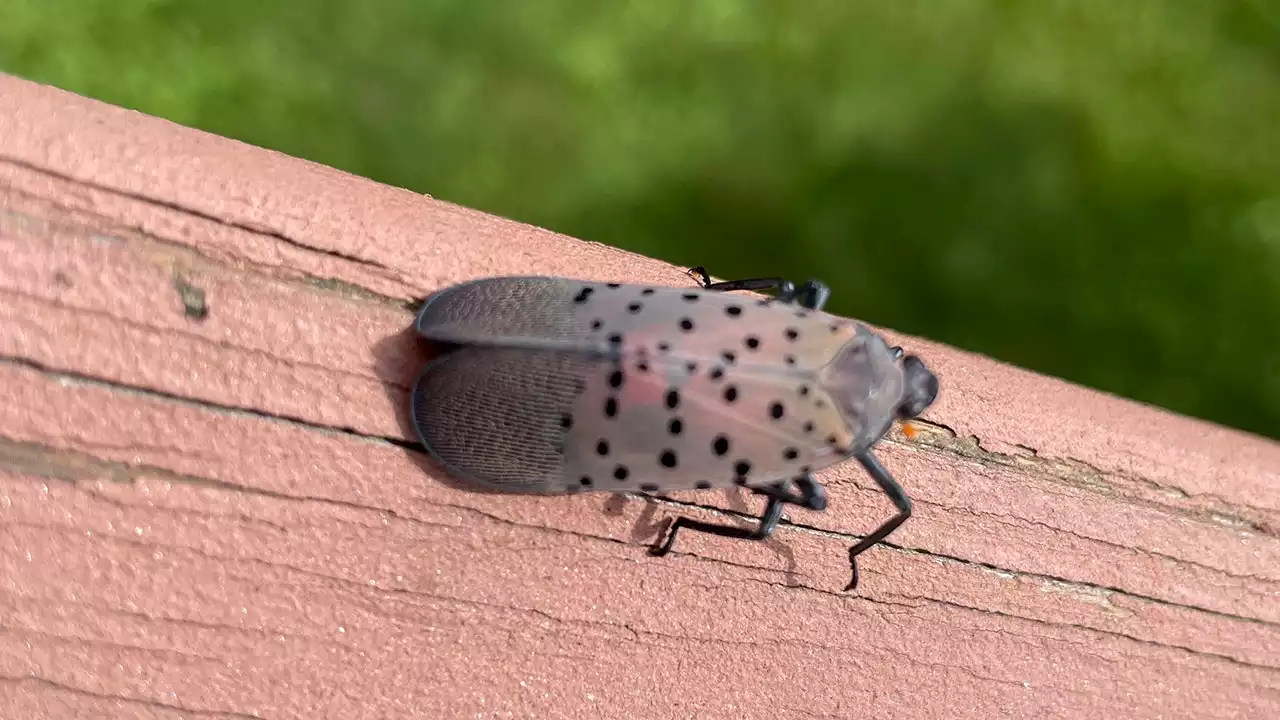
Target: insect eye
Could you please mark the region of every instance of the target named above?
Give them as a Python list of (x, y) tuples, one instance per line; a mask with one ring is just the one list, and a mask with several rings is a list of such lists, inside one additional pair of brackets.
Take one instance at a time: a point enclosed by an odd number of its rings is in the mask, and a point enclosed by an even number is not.
[(939, 380), (923, 363), (916, 355), (906, 355), (902, 360), (905, 385), (897, 411), (898, 418), (909, 419), (919, 416), (935, 401), (939, 390)]

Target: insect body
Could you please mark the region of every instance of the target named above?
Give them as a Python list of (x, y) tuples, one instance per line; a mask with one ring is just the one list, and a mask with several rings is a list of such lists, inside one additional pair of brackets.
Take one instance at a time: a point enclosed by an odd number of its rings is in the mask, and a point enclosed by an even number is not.
[[(938, 381), (916, 356), (907, 355), (861, 324), (838, 320), (820, 311), (830, 291), (815, 280), (798, 286), (778, 277), (712, 283), (703, 268), (694, 268), (700, 289), (609, 284), (554, 277), (496, 277), (450, 286), (427, 299), (415, 322), (417, 333), (448, 348), (423, 370), (411, 393), (412, 419), (426, 450), (458, 477), (503, 491), (547, 494), (589, 491), (654, 491), (743, 486), (769, 499), (755, 530), (679, 518), (652, 554), (667, 554), (681, 528), (738, 538), (763, 539), (773, 532), (787, 503), (822, 511), (828, 498), (811, 473), (851, 457), (857, 459), (893, 501), (899, 513), (849, 550), (855, 588), (858, 580), (856, 556), (884, 538), (911, 514), (909, 498), (870, 451), (897, 419), (909, 419), (922, 413), (937, 397)], [(777, 297), (759, 300), (726, 291), (778, 288)]]

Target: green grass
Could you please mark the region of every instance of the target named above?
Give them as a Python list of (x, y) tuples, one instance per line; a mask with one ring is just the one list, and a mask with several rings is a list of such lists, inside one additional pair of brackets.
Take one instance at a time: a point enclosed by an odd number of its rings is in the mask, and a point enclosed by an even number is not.
[(831, 309), (1187, 413), (1280, 438), (1280, 6), (1270, 0), (876, 1), (751, 2), (726, 0), (621, 2), (332, 1), (8, 0), (0, 6), (0, 69), (498, 214), (688, 264), (704, 264), (721, 276), (782, 272), (799, 280), (818, 275), (834, 287)]

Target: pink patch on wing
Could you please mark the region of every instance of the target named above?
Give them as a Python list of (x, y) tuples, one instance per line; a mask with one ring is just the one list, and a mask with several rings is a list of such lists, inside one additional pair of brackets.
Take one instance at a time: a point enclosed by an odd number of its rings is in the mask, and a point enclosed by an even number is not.
[[(665, 401), (665, 396), (668, 390), (661, 367), (656, 368), (648, 362), (647, 358), (640, 358), (629, 365), (628, 380), (621, 391), (621, 399), (631, 407), (660, 407)], [(648, 367), (642, 371), (640, 367)]]

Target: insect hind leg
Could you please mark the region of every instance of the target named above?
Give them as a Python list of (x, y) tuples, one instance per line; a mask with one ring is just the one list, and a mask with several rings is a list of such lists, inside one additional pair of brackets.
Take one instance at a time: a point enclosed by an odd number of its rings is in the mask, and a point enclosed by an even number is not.
[(830, 295), (830, 289), (826, 284), (816, 280), (809, 280), (797, 286), (791, 281), (781, 277), (760, 277), (718, 282), (712, 282), (705, 267), (699, 266), (690, 269), (687, 273), (699, 282), (704, 289), (718, 291), (759, 290), (778, 289), (777, 299), (787, 303), (795, 302), (808, 309), (821, 310), (825, 305)]
[(755, 529), (693, 520), (686, 517), (680, 517), (674, 522), (664, 543), (652, 547), (649, 552), (654, 556), (663, 556), (670, 552), (678, 532), (681, 528), (725, 537), (754, 540), (762, 540), (773, 534), (781, 518), (783, 509), (787, 503), (815, 510), (824, 510), (827, 505), (827, 495), (825, 489), (814, 481), (810, 475), (795, 478), (798, 493), (789, 489), (785, 482), (753, 489), (754, 493), (767, 496), (768, 502)]
[(701, 284), (704, 289), (725, 292), (744, 290), (761, 290), (778, 289), (780, 297), (785, 294), (793, 294), (795, 290), (794, 283), (782, 277), (760, 277), (718, 282), (712, 282), (709, 274), (704, 266), (697, 266), (686, 272)]
[(852, 576), (851, 581), (845, 591), (855, 590), (859, 582), (859, 574), (856, 561), (858, 555), (880, 542), (912, 515), (912, 504), (905, 492), (888, 471), (870, 451), (857, 454), (856, 458), (891, 500), (899, 512), (848, 550)]
[(778, 498), (770, 498), (768, 504), (762, 513), (756, 528), (747, 528), (700, 521), (684, 517), (677, 518), (671, 527), (664, 543), (651, 547), (649, 551), (650, 556), (660, 557), (668, 554), (671, 550), (679, 530), (686, 529), (724, 537), (751, 540), (762, 540), (772, 535), (781, 517), (785, 501)]

